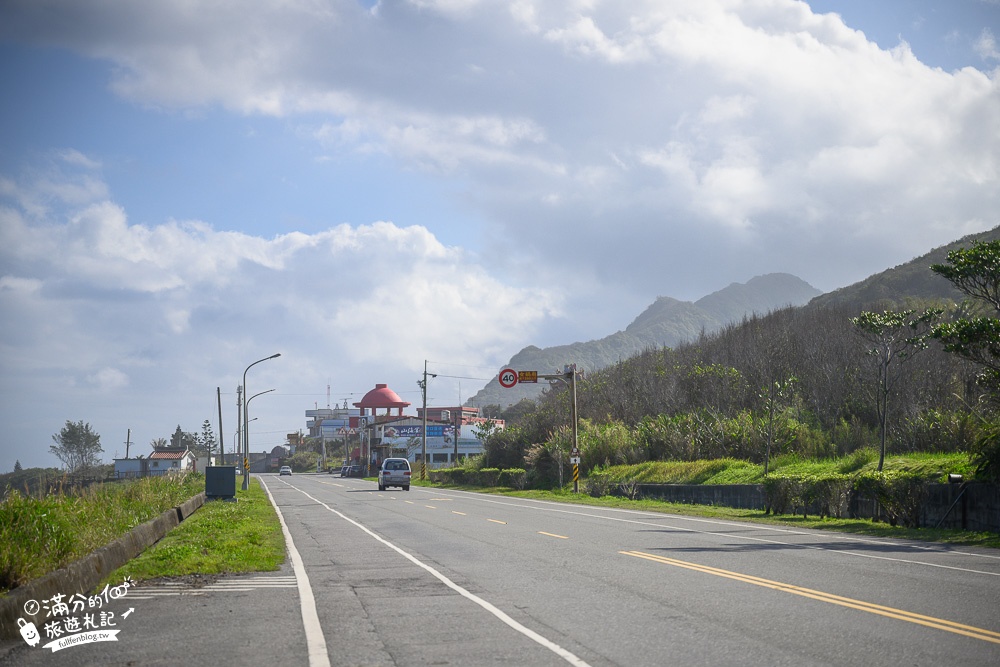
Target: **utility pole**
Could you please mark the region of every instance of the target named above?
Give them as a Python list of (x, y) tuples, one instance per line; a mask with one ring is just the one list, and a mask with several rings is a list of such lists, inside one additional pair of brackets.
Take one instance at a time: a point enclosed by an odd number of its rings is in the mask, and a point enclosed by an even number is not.
[(420, 480), (426, 479), (426, 456), (427, 418), (427, 380), (428, 376), (436, 378), (436, 374), (429, 374), (427, 370), (427, 360), (425, 360), (423, 375), (423, 379), (417, 382), (422, 391), (422, 433), (421, 456), (421, 467)]
[(462, 412), (461, 389), (459, 384), (459, 390), (457, 411), (455, 419), (455, 424), (453, 436), (454, 441), (453, 454), (453, 459), (452, 463), (454, 468), (458, 466), (458, 447), (461, 423), (462, 423)]
[(128, 459), (129, 458), (130, 438), (130, 429), (127, 430), (126, 450), (126, 457), (124, 458)]

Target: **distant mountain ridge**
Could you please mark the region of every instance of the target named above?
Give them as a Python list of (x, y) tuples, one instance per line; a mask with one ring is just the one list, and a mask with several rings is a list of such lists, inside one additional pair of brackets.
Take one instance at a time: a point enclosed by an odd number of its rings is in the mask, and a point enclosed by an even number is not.
[(936, 248), (925, 254), (905, 263), (871, 276), (857, 283), (818, 296), (810, 302), (809, 307), (849, 305), (860, 309), (899, 308), (908, 299), (961, 301), (966, 297), (951, 282), (929, 270), (931, 265), (946, 263), (948, 253), (963, 247), (969, 247), (976, 241), (987, 242), (1000, 240), (1000, 226), (985, 232), (969, 235), (946, 245)]
[[(633, 356), (651, 347), (674, 347), (686, 341), (693, 340), (704, 331), (709, 333), (753, 313), (764, 314), (783, 307), (803, 305), (822, 293), (796, 276), (783, 273), (774, 273), (756, 277), (745, 283), (734, 283), (695, 302), (687, 302), (660, 296), (623, 330), (597, 340), (543, 348), (529, 345), (513, 356), (507, 365), (516, 370), (536, 370), (543, 374), (560, 371), (566, 363), (575, 363), (584, 370), (598, 370)], [(524, 398), (536, 398), (545, 385), (518, 385), (511, 389), (503, 389), (495, 377), (467, 402), (471, 406), (498, 404), (504, 406), (515, 403)]]

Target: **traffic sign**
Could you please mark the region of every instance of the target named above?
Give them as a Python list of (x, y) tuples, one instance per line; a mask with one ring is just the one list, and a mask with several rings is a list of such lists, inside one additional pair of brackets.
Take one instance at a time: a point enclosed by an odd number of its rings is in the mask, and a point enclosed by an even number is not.
[(538, 383), (538, 371), (518, 371), (518, 377), (517, 379), (519, 383)]
[(518, 383), (518, 373), (512, 369), (508, 368), (502, 370), (499, 375), (499, 382), (503, 388), (512, 388)]
[(570, 459), (571, 464), (578, 465), (581, 463), (581, 458), (578, 456), (571, 456)]

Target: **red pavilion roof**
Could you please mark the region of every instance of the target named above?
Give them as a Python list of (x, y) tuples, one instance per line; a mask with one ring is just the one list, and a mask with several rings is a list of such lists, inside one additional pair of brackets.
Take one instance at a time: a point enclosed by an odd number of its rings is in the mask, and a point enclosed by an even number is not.
[(366, 393), (362, 400), (353, 404), (356, 407), (365, 409), (390, 408), (400, 408), (408, 407), (410, 403), (404, 401), (392, 390), (385, 384), (376, 384), (375, 388)]

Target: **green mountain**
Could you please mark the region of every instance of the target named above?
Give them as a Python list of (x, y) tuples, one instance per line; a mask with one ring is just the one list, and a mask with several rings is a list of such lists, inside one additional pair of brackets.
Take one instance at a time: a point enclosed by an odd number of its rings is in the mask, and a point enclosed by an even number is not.
[[(693, 303), (660, 296), (624, 329), (598, 340), (544, 348), (529, 345), (513, 356), (506, 366), (519, 370), (534, 370), (545, 374), (561, 372), (566, 364), (573, 363), (585, 371), (603, 368), (635, 355), (651, 347), (674, 347), (683, 342), (695, 339), (703, 332), (710, 333), (731, 322), (737, 321), (754, 313), (763, 314), (782, 307), (803, 305), (821, 293), (797, 277), (787, 274), (776, 273), (756, 277), (744, 284), (734, 283)], [(520, 384), (510, 389), (503, 389), (495, 376), (487, 385), (467, 402), (471, 406), (499, 405), (506, 406), (527, 398), (536, 398), (546, 384)]]
[(967, 236), (947, 245), (935, 249), (908, 262), (874, 275), (857, 283), (816, 297), (810, 302), (809, 306), (849, 306), (864, 309), (878, 310), (901, 307), (907, 299), (962, 301), (965, 297), (951, 282), (931, 271), (929, 267), (933, 264), (945, 263), (948, 253), (959, 248), (971, 246), (974, 241), (986, 242), (1000, 240), (1000, 226), (989, 231)]

